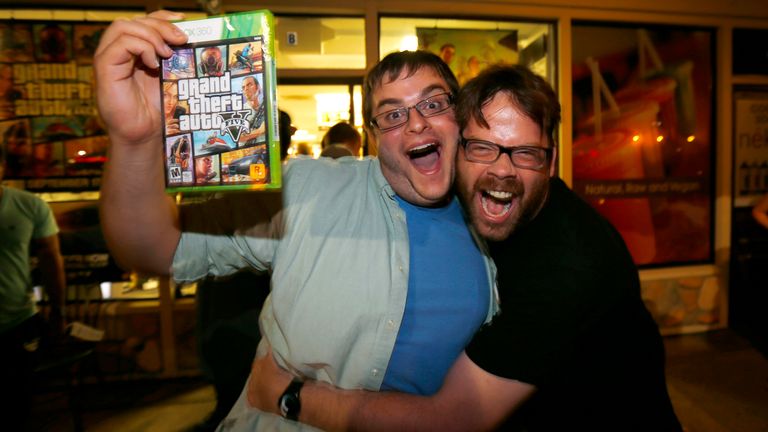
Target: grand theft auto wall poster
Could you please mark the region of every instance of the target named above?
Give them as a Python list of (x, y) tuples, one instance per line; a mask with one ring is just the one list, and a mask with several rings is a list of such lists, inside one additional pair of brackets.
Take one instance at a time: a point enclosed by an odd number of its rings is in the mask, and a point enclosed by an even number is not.
[(0, 144), (6, 149), (7, 159), (5, 179), (18, 182), (19, 186), (35, 192), (56, 191), (96, 190), (99, 186), (103, 163), (106, 157), (107, 136), (98, 118), (95, 102), (92, 59), (100, 37), (108, 23), (84, 23), (2, 20), (0, 24)]

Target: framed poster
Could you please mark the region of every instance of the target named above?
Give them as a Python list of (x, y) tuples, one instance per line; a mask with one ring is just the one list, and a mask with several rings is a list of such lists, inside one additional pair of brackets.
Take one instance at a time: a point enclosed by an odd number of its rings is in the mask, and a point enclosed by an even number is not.
[(739, 91), (734, 94), (734, 133), (733, 142), (734, 147), (733, 170), (734, 178), (733, 185), (734, 207), (752, 207), (760, 197), (768, 192), (768, 91)]
[(573, 189), (589, 202), (619, 230), (638, 266), (703, 263), (713, 260), (713, 130), (714, 32), (708, 29), (579, 23), (573, 26), (573, 130)]
[(106, 159), (106, 134), (98, 117), (95, 101), (92, 59), (100, 38), (108, 23), (90, 22), (0, 20), (0, 145), (5, 148), (8, 158), (5, 178), (30, 191), (44, 192), (98, 190), (103, 164)]

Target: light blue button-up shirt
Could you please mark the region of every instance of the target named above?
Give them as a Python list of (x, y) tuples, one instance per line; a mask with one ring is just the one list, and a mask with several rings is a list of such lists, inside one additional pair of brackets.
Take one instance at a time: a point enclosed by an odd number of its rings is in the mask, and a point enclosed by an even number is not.
[[(361, 161), (353, 158), (329, 159), (293, 159), (284, 169), (283, 205), (253, 204), (269, 194), (246, 194), (233, 212), (235, 235), (227, 235), (227, 227), (210, 227), (210, 222), (222, 216), (212, 209), (182, 213), (183, 234), (174, 258), (173, 273), (178, 282), (195, 280), (207, 274), (226, 275), (246, 266), (272, 272), (272, 290), (262, 310), (260, 321), (263, 338), (259, 348), (259, 355), (271, 347), (277, 361), (295, 374), (328, 382), (340, 387), (378, 390), (382, 383), (401, 323), (408, 290), (409, 246), (405, 214), (396, 201), (394, 192), (383, 176), (378, 159), (370, 158)], [(296, 430), (297, 423), (285, 421), (280, 417), (262, 413), (248, 407), (243, 394), (223, 426), (239, 430)], [(497, 309), (494, 266), (486, 255), (490, 295), (486, 323)], [(276, 210), (264, 213), (270, 206)]]

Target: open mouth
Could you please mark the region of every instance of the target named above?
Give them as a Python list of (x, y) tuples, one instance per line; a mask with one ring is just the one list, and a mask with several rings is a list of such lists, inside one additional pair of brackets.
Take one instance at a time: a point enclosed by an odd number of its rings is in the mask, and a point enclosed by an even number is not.
[(408, 151), (407, 154), (416, 169), (423, 173), (430, 173), (435, 171), (439, 168), (440, 152), (440, 146), (435, 143), (428, 143), (413, 148)]
[(512, 192), (493, 190), (483, 190), (481, 193), (481, 204), (485, 214), (492, 218), (497, 219), (505, 217), (512, 210), (513, 198), (514, 196)]

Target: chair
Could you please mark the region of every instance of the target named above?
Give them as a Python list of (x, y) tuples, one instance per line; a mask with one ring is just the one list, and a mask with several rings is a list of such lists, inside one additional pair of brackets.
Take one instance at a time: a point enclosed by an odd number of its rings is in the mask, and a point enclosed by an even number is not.
[(63, 384), (68, 400), (68, 404), (72, 419), (73, 430), (77, 432), (84, 430), (83, 421), (82, 396), (81, 387), (83, 380), (83, 364), (86, 359), (93, 358), (94, 350), (92, 344), (82, 343), (67, 335), (66, 340), (41, 348), (39, 363), (35, 369), (37, 391), (42, 388), (44, 383), (54, 386)]
[(52, 392), (63, 389), (66, 396), (74, 431), (84, 431), (83, 418), (83, 395), (82, 388), (85, 376), (84, 370), (86, 366), (90, 364), (100, 382), (96, 352), (97, 341), (91, 341), (78, 338), (72, 323), (82, 323), (93, 326), (97, 325), (101, 298), (92, 298), (94, 290), (90, 289), (86, 286), (69, 286), (68, 291), (68, 297), (64, 311), (66, 322), (70, 323), (64, 335), (54, 340), (43, 340), (38, 352), (38, 363), (34, 370), (35, 378), (35, 389), (37, 394)]

